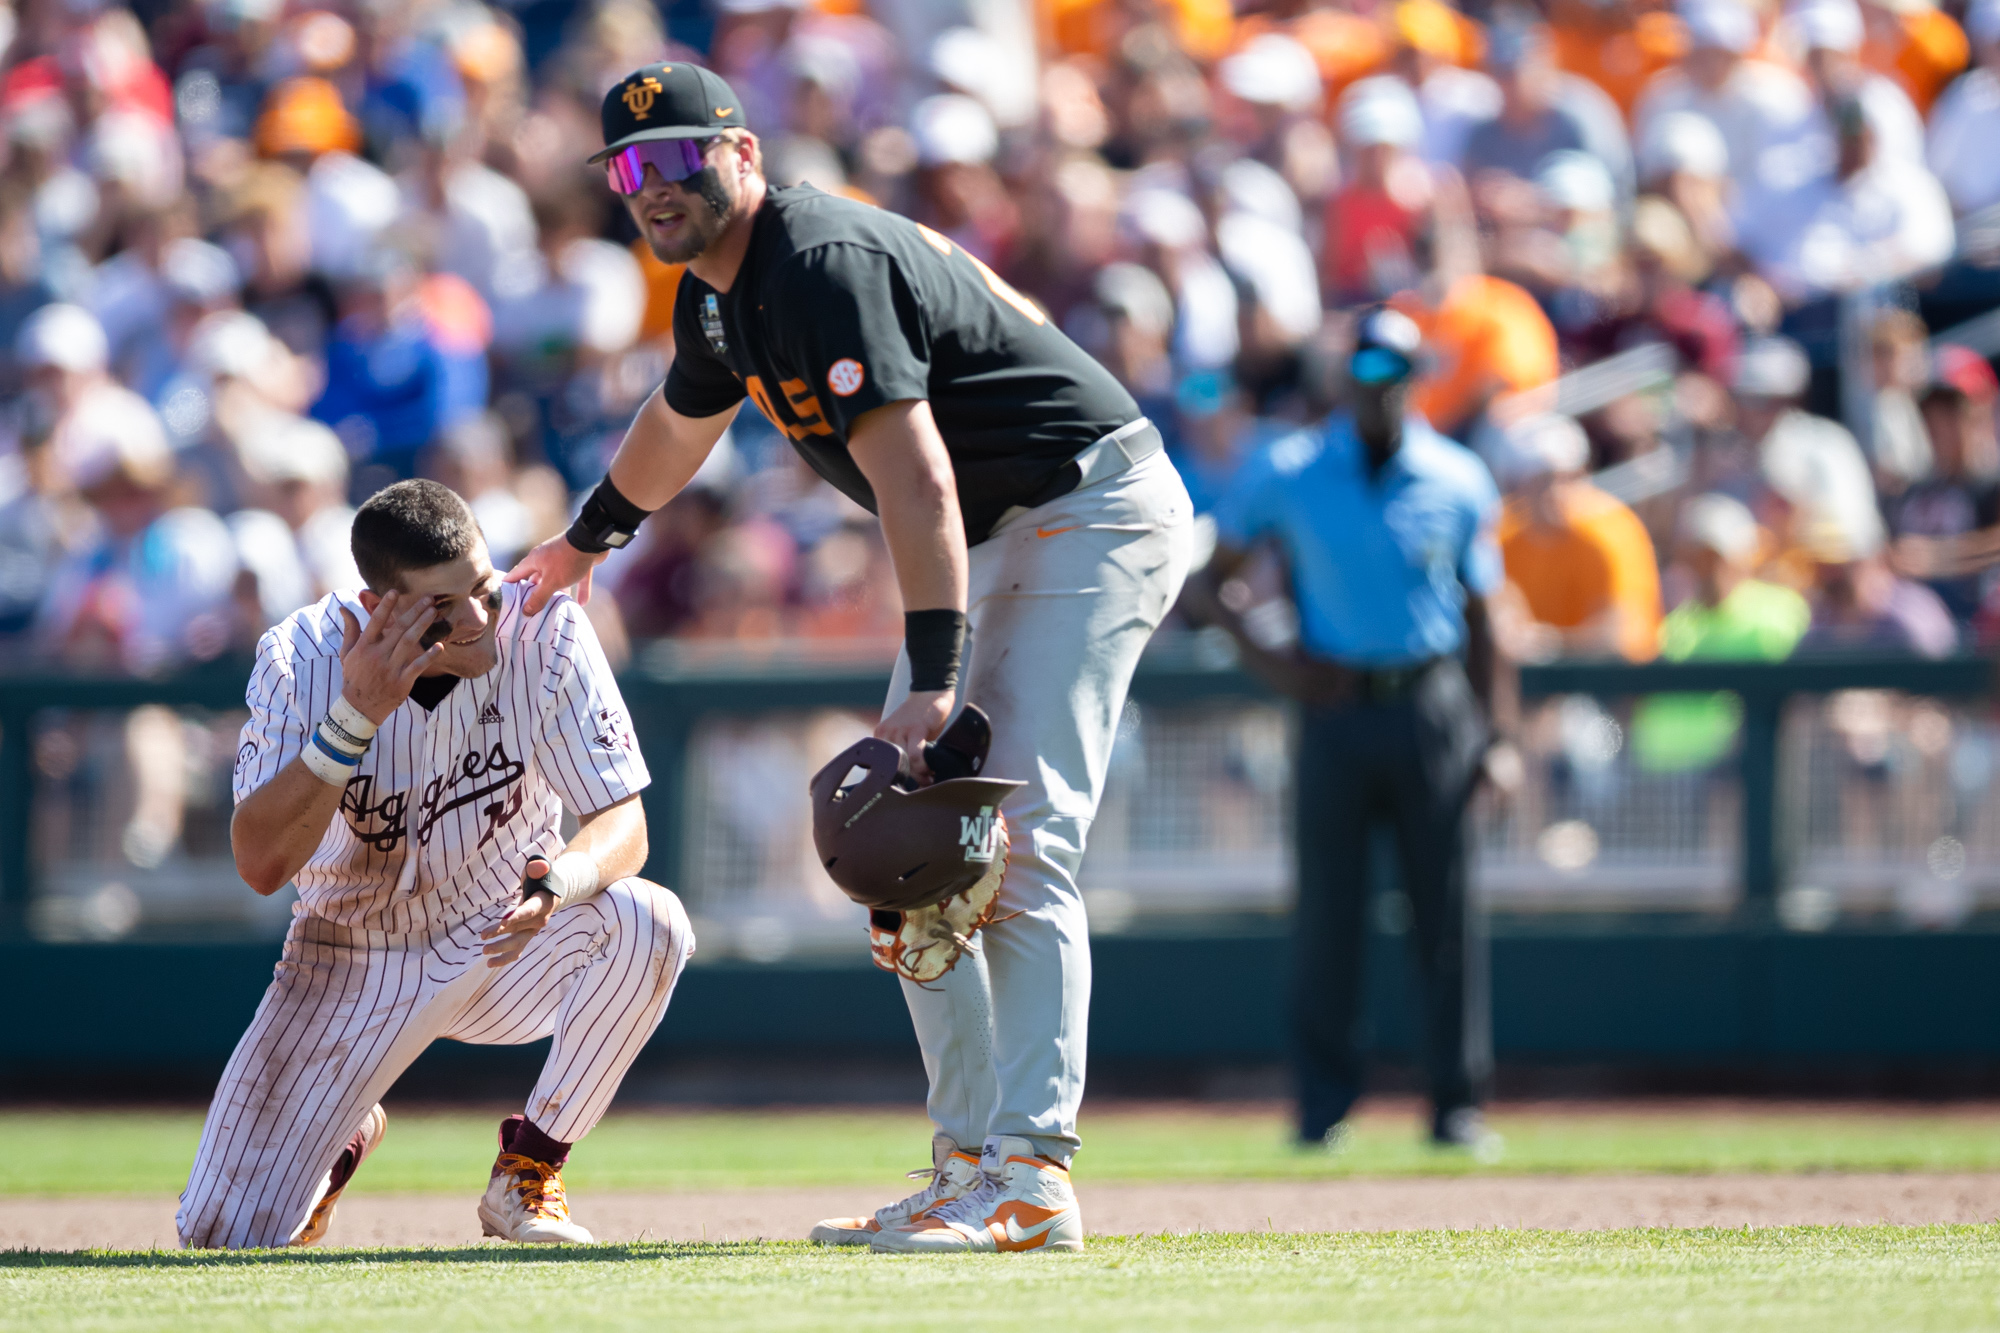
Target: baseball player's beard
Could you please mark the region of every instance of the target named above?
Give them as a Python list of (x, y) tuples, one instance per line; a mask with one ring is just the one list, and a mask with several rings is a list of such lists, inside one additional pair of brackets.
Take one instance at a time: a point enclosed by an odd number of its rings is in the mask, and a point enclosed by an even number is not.
[(688, 201), (684, 209), (685, 234), (673, 241), (662, 244), (653, 240), (648, 232), (648, 243), (660, 263), (685, 264), (699, 258), (722, 234), (735, 211), (735, 204), (723, 185), (719, 173), (711, 165), (681, 184), (684, 191), (691, 190), (708, 206), (709, 214), (705, 217)]

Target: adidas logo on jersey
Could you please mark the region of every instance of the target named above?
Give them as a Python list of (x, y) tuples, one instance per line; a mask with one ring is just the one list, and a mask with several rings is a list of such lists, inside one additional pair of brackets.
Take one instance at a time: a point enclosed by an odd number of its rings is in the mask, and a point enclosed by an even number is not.
[(495, 703), (489, 701), (480, 712), (477, 720), (480, 725), (493, 725), (502, 724), (504, 720)]

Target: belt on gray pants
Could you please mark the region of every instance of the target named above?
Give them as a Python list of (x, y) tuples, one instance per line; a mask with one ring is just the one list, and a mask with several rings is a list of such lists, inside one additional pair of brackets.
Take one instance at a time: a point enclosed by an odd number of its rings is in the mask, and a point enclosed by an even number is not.
[(1073, 460), (1079, 471), (1079, 479), (1071, 491), (1081, 490), (1113, 477), (1165, 448), (1160, 431), (1147, 418), (1141, 417), (1102, 437), (1084, 450)]
[[(1164, 449), (1164, 441), (1158, 429), (1144, 416), (1095, 441), (1061, 469), (1051, 483), (1040, 492), (1003, 511), (995, 521), (996, 528), (1033, 509), (1117, 476), (1132, 466)], [(1068, 476), (1071, 466), (1077, 469), (1077, 480), (1070, 482)]]

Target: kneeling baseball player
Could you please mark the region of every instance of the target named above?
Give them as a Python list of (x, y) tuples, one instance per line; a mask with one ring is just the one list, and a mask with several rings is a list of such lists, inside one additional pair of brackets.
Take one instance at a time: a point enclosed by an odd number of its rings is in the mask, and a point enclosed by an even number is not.
[[(313, 1244), (324, 1236), (340, 1194), (385, 1132), (380, 1097), (433, 1039), (514, 1045), (553, 1035), (549, 1057), (523, 1112), (500, 1123), (501, 1150), (477, 1210), (486, 1234), (521, 1242), (590, 1242), (590, 1233), (570, 1219), (559, 1174), (570, 1150), (601, 1118), (628, 1067), (661, 1020), (695, 940), (680, 902), (666, 889), (637, 877), (648, 843), (638, 793), (649, 781), (610, 671), (587, 619), (566, 596), (529, 615), (520, 590), (502, 585), (469, 507), (443, 485), (409, 480), (380, 491), (356, 513), (351, 546), (367, 590), (333, 594), (268, 631), (259, 644), (235, 773), (232, 841), (239, 872), (261, 894), (295, 882), (301, 899), (273, 979), (215, 1094), (176, 1223), (185, 1246), (241, 1248)], [(566, 805), (582, 825), (566, 847), (558, 829)]]

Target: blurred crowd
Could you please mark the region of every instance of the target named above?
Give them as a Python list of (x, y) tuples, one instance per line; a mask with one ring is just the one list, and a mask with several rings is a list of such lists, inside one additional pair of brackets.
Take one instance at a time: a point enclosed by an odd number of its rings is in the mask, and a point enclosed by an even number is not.
[[(20, 0), (0, 16), (0, 632), (11, 655), (146, 672), (243, 649), (270, 622), (355, 576), (345, 545), (351, 504), (394, 478), (435, 476), (472, 500), (499, 565), (561, 527), (672, 356), (669, 312), (680, 272), (651, 258), (588, 157), (602, 94), (630, 69), (661, 58), (709, 62), (739, 91), (776, 183), (808, 182), (912, 215), (950, 236), (1042, 306), (1136, 394), (1206, 509), (1253, 450), (1336, 409), (1352, 312), (1385, 301), (1412, 314), (1429, 340), (1418, 408), (1487, 459), (1506, 494), (1504, 645), (1516, 656), (1784, 656), (1802, 645), (1944, 654), (2000, 638), (2000, 470), (1992, 335), (1934, 338), (2000, 304), (2000, 0), (1758, 0), (1545, 0), (1540, 9), (1444, 0), (712, 0), (483, 3), (478, 0)], [(890, 639), (901, 621), (880, 533), (747, 408), (699, 478), (606, 568), (592, 612), (614, 656), (632, 639)]]

